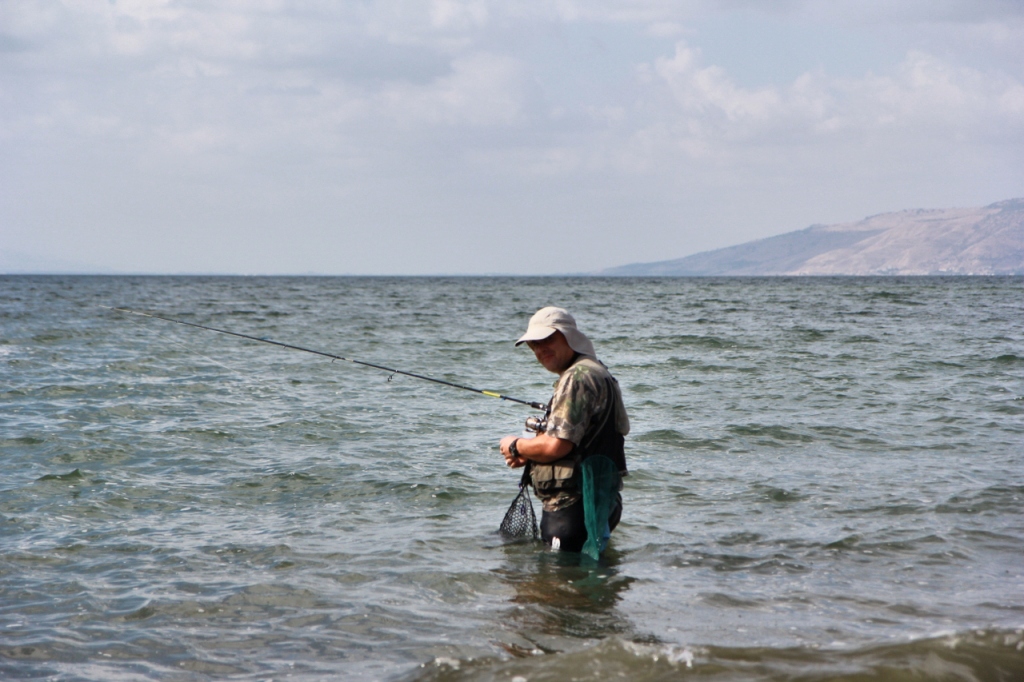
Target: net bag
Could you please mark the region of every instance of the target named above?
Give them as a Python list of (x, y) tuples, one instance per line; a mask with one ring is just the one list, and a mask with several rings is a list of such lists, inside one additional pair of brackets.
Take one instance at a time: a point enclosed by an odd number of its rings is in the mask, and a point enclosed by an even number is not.
[(608, 520), (616, 499), (616, 495), (619, 488), (620, 476), (613, 461), (605, 456), (595, 455), (584, 460), (581, 465), (582, 471), (582, 499), (584, 506), (584, 517), (588, 537), (582, 549), (582, 553), (596, 560), (606, 547), (610, 536), (610, 530)]
[(532, 503), (527, 485), (521, 483), (519, 492), (504, 516), (499, 528), (499, 533), (504, 537), (510, 539), (536, 539), (539, 535), (537, 520), (533, 510)]

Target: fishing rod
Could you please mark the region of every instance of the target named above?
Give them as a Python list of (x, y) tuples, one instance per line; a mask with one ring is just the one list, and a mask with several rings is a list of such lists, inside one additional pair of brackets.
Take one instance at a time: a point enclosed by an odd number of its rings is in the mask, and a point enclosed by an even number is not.
[(161, 315), (139, 311), (123, 307), (98, 306), (108, 310), (166, 321), (273, 345), (294, 350), (315, 354), (335, 360), (340, 360), (385, 371), (390, 373), (407, 376), (472, 392), (479, 394), (525, 405), (541, 411), (547, 411), (547, 405), (542, 403), (524, 400), (504, 395), (498, 392), (479, 389), (415, 373), (387, 367), (381, 365), (341, 356), (322, 351), (240, 333), (167, 317)]

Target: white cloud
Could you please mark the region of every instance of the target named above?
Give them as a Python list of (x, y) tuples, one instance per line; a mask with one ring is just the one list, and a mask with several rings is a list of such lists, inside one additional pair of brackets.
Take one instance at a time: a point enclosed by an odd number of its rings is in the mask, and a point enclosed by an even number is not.
[(715, 66), (700, 67), (699, 52), (688, 47), (683, 43), (678, 43), (673, 57), (656, 59), (653, 68), (654, 73), (669, 89), (682, 111), (689, 115), (708, 119), (712, 123), (719, 120), (728, 125), (770, 120), (782, 114), (782, 98), (777, 90), (769, 87), (753, 90), (736, 87), (723, 70)]
[(390, 83), (374, 99), (379, 103), (380, 111), (405, 125), (430, 124), (483, 126), (512, 124), (519, 118), (523, 107), (525, 85), (521, 66), (517, 60), (506, 56), (483, 53), (472, 53), (452, 60), (452, 73), (425, 85), (402, 83)]
[(892, 130), (911, 137), (953, 135), (963, 138), (988, 138), (994, 125), (1006, 132), (1024, 133), (1024, 122), (1018, 117), (1024, 85), (1005, 73), (986, 74), (971, 68), (954, 66), (935, 56), (913, 50), (888, 76), (868, 74), (858, 79), (835, 79), (822, 72), (806, 73), (786, 87), (767, 86), (755, 89), (738, 87), (720, 67), (702, 65), (700, 51), (680, 42), (672, 56), (660, 58), (640, 68), (640, 76), (650, 85), (650, 96), (657, 102), (660, 89), (668, 93), (676, 106), (654, 113), (658, 126), (666, 126), (679, 148), (704, 155), (716, 148), (731, 148), (739, 144), (779, 145), (821, 143), (822, 136), (855, 135), (869, 143), (871, 134)]
[(431, 27), (447, 30), (456, 29), (476, 29), (487, 23), (489, 13), (487, 3), (481, 0), (432, 0), (430, 4)]

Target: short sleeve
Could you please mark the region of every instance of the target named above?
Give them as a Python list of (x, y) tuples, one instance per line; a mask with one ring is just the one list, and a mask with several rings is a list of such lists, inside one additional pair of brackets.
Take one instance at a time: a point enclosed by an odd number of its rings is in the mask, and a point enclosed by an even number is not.
[(603, 411), (607, 389), (604, 383), (596, 372), (585, 364), (581, 363), (570, 368), (560, 379), (556, 386), (546, 432), (548, 435), (570, 441), (575, 445), (580, 445), (595, 415)]

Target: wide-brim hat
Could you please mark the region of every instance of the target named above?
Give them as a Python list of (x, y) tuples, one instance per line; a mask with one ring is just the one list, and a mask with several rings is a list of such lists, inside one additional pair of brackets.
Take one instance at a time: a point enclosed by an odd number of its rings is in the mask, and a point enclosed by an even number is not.
[(597, 358), (592, 342), (577, 328), (575, 319), (566, 309), (550, 306), (541, 309), (532, 316), (529, 322), (527, 331), (515, 342), (516, 347), (528, 341), (538, 341), (548, 338), (556, 331), (560, 331), (566, 339), (570, 348), (579, 354)]

